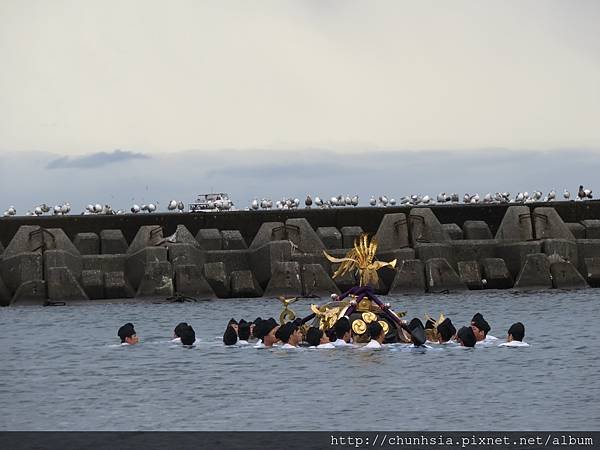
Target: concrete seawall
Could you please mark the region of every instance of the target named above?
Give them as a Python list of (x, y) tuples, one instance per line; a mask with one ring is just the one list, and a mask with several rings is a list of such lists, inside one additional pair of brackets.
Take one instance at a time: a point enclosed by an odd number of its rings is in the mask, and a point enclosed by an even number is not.
[(195, 297), (258, 297), (262, 296), (328, 294), (345, 290), (355, 284), (352, 278), (332, 280), (334, 268), (322, 255), (323, 250), (342, 256), (361, 232), (372, 232), (379, 240), (378, 258), (384, 260), (398, 259), (397, 269), (383, 269), (377, 292), (403, 294), (481, 289), (574, 289), (600, 286), (600, 201), (550, 203), (467, 205), (436, 205), (421, 207), (312, 209), (203, 213), (88, 216), (9, 217), (0, 219), (0, 304), (41, 304), (47, 301), (72, 301), (135, 297), (141, 300), (180, 294)]

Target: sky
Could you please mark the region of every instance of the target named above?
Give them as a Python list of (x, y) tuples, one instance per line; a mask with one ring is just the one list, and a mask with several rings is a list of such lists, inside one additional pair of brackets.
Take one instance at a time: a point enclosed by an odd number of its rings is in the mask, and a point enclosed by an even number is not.
[[(236, 194), (241, 204), (256, 196), (355, 193), (365, 196), (385, 191), (397, 196), (413, 192), (523, 190), (577, 187), (579, 182), (592, 183), (600, 155), (600, 2), (594, 0), (560, 1), (368, 1), (348, 0), (206, 1), (104, 0), (68, 1), (0, 0), (0, 209), (16, 203), (20, 213), (42, 202), (100, 203), (117, 202), (125, 206), (134, 199), (153, 198), (163, 202), (174, 196), (188, 202), (197, 194), (215, 189)], [(363, 170), (367, 172), (357, 184), (349, 180)]]

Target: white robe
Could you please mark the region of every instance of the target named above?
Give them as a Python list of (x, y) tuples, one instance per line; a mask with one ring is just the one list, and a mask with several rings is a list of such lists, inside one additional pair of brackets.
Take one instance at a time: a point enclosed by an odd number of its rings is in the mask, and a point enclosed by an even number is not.
[(500, 347), (514, 347), (512, 348), (521, 347), (529, 347), (529, 344), (526, 343), (521, 341), (517, 341), (513, 340), (514, 341), (502, 343), (497, 346)]
[(368, 344), (363, 347), (363, 348), (376, 349), (381, 349), (382, 347), (382, 346), (379, 342), (375, 340), (371, 340)]

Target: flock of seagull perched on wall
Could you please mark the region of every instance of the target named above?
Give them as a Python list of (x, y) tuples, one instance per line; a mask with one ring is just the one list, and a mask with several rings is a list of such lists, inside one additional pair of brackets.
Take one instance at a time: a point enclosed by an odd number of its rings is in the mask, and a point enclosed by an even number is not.
[[(525, 203), (557, 201), (557, 195), (555, 190), (551, 190), (545, 197), (541, 191), (525, 192), (518, 192), (514, 197), (508, 192), (487, 193), (482, 197), (477, 193), (465, 193), (461, 201), (466, 204)], [(458, 193), (449, 194), (442, 192), (437, 195), (435, 199), (428, 195), (415, 194), (401, 197), (399, 201), (386, 195), (371, 196), (368, 203), (373, 207), (387, 207), (399, 205), (410, 205), (457, 204), (461, 202)], [(321, 208), (354, 207), (359, 206), (359, 195), (343, 195), (331, 196), (328, 200), (317, 196), (313, 199), (309, 194), (303, 203), (306, 208), (316, 207)], [(300, 199), (292, 197), (285, 197), (274, 202), (269, 198), (258, 199), (254, 198), (247, 210), (293, 209), (300, 208)], [(50, 212), (54, 215), (67, 215), (72, 210), (69, 202), (50, 207), (44, 203), (27, 212), (27, 216), (41, 216)], [(97, 203), (87, 205), (81, 215), (87, 215), (94, 214), (98, 215), (127, 214), (123, 209), (113, 210), (111, 205)], [(580, 184), (576, 197), (572, 199), (569, 191), (565, 188), (562, 194), (563, 201), (593, 199), (592, 191)], [(131, 214), (144, 213), (152, 213), (158, 210), (158, 202), (139, 205), (133, 204), (130, 209)], [(172, 200), (167, 204), (167, 211), (184, 213), (185, 206), (182, 201)], [(215, 202), (210, 211), (225, 211), (233, 209), (233, 202), (227, 199), (227, 202)], [(10, 206), (4, 213), (4, 217), (17, 216), (17, 211), (14, 206)]]

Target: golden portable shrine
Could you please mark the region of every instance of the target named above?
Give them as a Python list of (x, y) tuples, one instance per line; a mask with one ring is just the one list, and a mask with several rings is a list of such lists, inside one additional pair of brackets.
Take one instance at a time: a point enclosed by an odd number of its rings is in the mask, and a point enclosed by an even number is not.
[[(389, 303), (384, 303), (376, 296), (372, 286), (377, 284), (378, 278), (377, 270), (396, 267), (396, 260), (385, 262), (376, 259), (377, 243), (376, 239), (370, 239), (366, 233), (355, 239), (353, 250), (352, 248), (344, 258), (336, 258), (324, 251), (324, 256), (331, 262), (339, 265), (333, 276), (333, 279), (352, 272), (359, 281), (358, 285), (353, 287), (341, 295), (332, 295), (332, 301), (322, 305), (311, 305), (311, 314), (300, 321), (308, 328), (308, 323), (327, 332), (331, 330), (338, 319), (345, 316), (349, 319), (355, 342), (359, 343), (370, 341), (367, 331), (369, 323), (378, 321), (384, 330), (385, 334), (385, 343), (406, 342), (411, 342), (411, 333), (402, 319), (407, 313), (393, 311)], [(289, 320), (294, 320), (295, 314), (288, 306), (297, 299), (286, 299), (280, 296), (280, 300), (284, 305), (284, 309), (279, 317), (282, 324)]]

